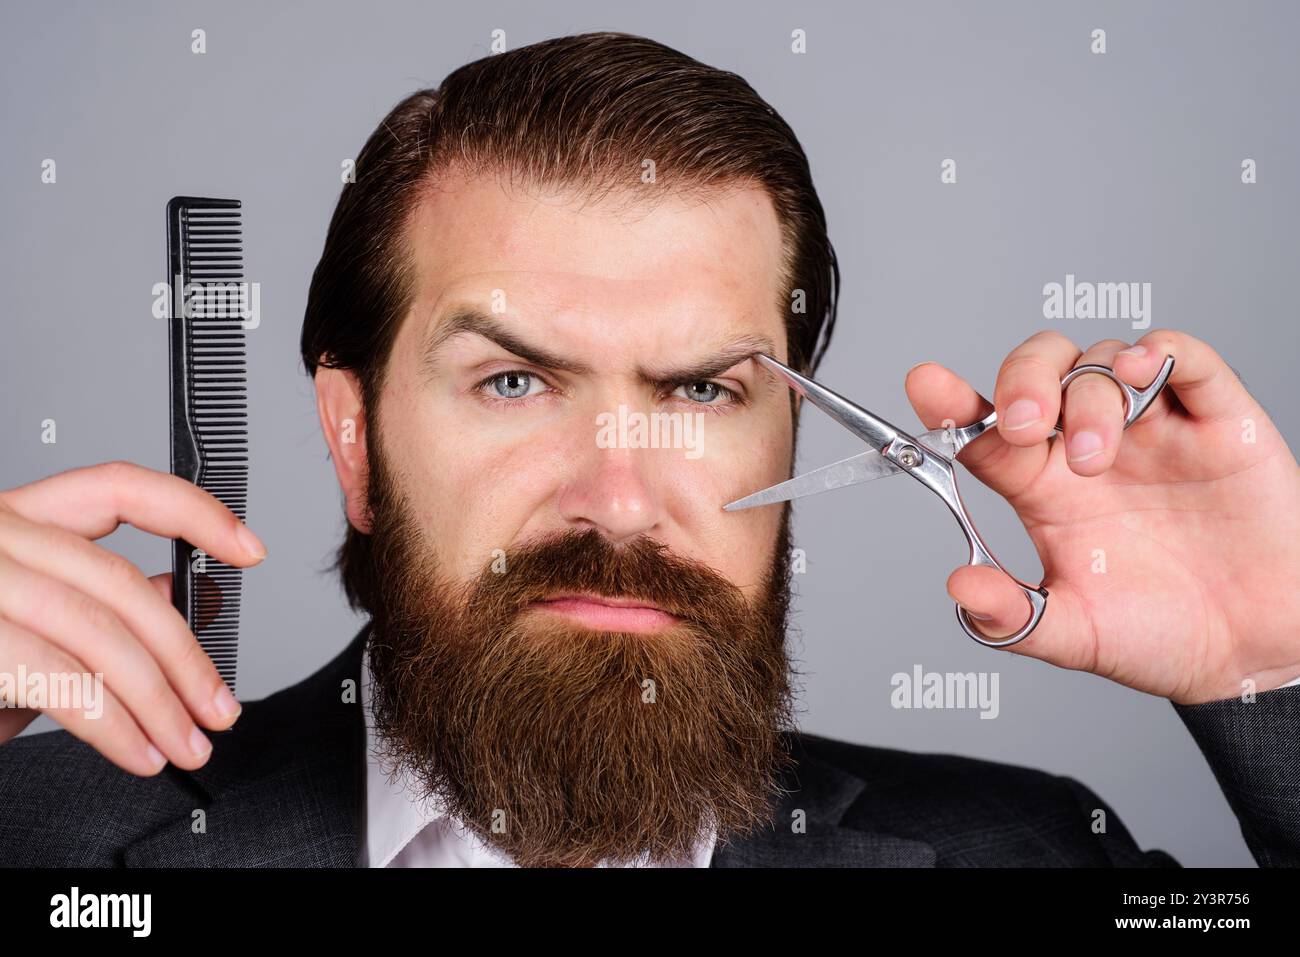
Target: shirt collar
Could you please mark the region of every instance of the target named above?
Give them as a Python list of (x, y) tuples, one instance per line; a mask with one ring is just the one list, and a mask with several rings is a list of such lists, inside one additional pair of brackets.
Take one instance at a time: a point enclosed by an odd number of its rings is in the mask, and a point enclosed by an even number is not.
[[(413, 778), (405, 767), (390, 775), (383, 767), (378, 750), (378, 741), (371, 706), (371, 676), (367, 641), (363, 651), (360, 681), (360, 699), (365, 720), (366, 776), (366, 830), (365, 843), (370, 867), (387, 867), (409, 842), (431, 824), (448, 816), (442, 801), (436, 797), (422, 798)], [(692, 857), (692, 867), (706, 868), (710, 866), (716, 843), (716, 831), (696, 849)], [(465, 840), (475, 839), (465, 828), (453, 819), (451, 830)]]

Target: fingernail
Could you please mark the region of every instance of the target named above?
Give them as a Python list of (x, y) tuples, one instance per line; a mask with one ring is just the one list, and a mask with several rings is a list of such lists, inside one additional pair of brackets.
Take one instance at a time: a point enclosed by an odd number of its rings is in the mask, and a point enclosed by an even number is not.
[(1032, 425), (1041, 419), (1042, 413), (1039, 406), (1033, 399), (1018, 399), (1008, 407), (1004, 423), (1006, 429), (1013, 430), (1019, 430)]
[(988, 616), (975, 613), (967, 609), (967, 613), (971, 618), (982, 621), (992, 621), (994, 616), (988, 615)]
[(934, 360), (923, 360), (923, 361), (916, 363), (905, 372), (905, 377), (912, 371), (917, 368), (923, 365), (929, 364)]
[(215, 710), (224, 720), (238, 715), (243, 710), (241, 706), (224, 683), (223, 683), (216, 692), (213, 699)]
[(1130, 355), (1138, 357), (1142, 357), (1146, 355), (1147, 351), (1145, 347), (1141, 345), (1134, 345), (1118, 352), (1117, 355)]
[(1100, 435), (1092, 431), (1082, 431), (1073, 434), (1070, 439), (1068, 448), (1069, 452), (1069, 461), (1074, 462), (1083, 461), (1100, 453), (1104, 448), (1104, 444)]
[(241, 523), (237, 527), (237, 535), (243, 548), (254, 558), (264, 558), (268, 551), (258, 537), (245, 525)]
[(148, 760), (155, 771), (160, 770), (166, 763), (166, 757), (151, 743), (147, 747), (146, 755)]
[(211, 743), (201, 730), (196, 726), (191, 733), (190, 738), (190, 746), (193, 753), (197, 756), (202, 757), (209, 753), (212, 749)]

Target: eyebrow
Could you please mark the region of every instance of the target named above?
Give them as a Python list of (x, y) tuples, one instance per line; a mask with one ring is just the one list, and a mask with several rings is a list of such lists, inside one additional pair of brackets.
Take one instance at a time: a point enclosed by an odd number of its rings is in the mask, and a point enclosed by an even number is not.
[[(429, 371), (446, 341), (461, 335), (472, 334), (486, 339), (527, 362), (544, 369), (562, 371), (580, 375), (592, 372), (591, 365), (566, 357), (526, 340), (508, 328), (497, 318), (472, 305), (457, 305), (427, 338), (423, 351), (422, 368)], [(717, 351), (687, 366), (678, 367), (652, 366), (639, 366), (637, 372), (639, 378), (647, 384), (659, 386), (689, 384), (719, 375), (757, 352), (776, 353), (771, 339), (763, 335), (745, 334), (729, 341)]]

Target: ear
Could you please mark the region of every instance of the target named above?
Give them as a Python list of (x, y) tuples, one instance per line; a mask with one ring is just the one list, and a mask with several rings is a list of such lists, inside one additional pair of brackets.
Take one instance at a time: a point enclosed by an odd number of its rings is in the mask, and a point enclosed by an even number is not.
[(372, 528), (366, 501), (366, 484), (368, 472), (365, 413), (360, 383), (356, 375), (350, 370), (319, 367), (314, 379), (320, 423), (336, 470), (337, 478), (344, 495), (348, 522), (361, 533), (368, 534)]

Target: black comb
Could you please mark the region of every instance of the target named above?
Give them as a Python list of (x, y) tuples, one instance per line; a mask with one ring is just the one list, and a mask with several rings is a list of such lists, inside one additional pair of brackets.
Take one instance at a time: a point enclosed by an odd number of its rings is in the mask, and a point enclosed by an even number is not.
[[(171, 472), (208, 491), (244, 521), (248, 489), (247, 388), (244, 315), (247, 309), (247, 286), (243, 279), (241, 204), (238, 200), (177, 196), (167, 203), (168, 280), (172, 285), (169, 319)], [(207, 556), (182, 539), (173, 542), (173, 602), (234, 694), (243, 571)]]

